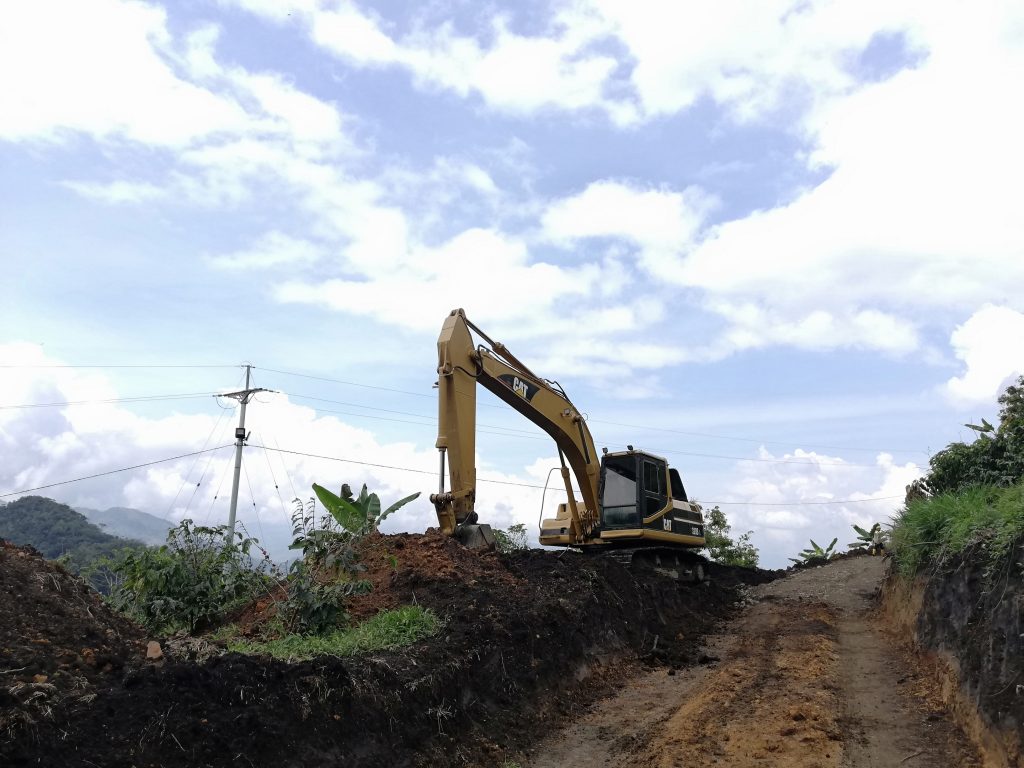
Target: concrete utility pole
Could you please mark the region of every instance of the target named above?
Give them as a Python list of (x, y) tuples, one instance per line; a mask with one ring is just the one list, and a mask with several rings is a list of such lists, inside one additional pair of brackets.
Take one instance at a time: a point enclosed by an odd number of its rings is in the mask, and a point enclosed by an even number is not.
[(236, 442), (235, 462), (228, 525), (228, 542), (233, 543), (234, 538), (238, 496), (243, 447), (247, 438), (245, 427), (246, 406), (253, 395), (259, 392), (268, 392), (273, 391), (262, 388), (250, 388), (251, 365), (247, 363), (245, 389), (237, 392), (226, 393), (221, 396), (238, 400), (241, 404), (239, 422), (235, 432)]

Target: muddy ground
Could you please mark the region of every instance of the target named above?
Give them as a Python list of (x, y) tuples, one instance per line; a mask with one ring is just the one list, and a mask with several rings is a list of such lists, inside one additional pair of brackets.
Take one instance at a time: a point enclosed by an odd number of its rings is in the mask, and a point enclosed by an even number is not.
[(874, 596), (885, 571), (882, 558), (857, 557), (802, 571), (750, 591), (755, 603), (708, 641), (707, 653), (719, 659), (715, 664), (678, 671), (655, 668), (639, 675), (614, 697), (604, 700), (567, 728), (552, 734), (536, 747), (526, 762), (531, 768), (563, 766), (636, 766), (703, 768), (713, 766), (811, 768), (950, 768), (982, 764), (973, 746), (947, 714), (932, 675), (885, 630)]
[(355, 616), (371, 615), (380, 608), (416, 602), (437, 612), (446, 622), (440, 635), (406, 649), (344, 660), (327, 657), (295, 664), (226, 653), (198, 663), (181, 654), (147, 662), (142, 632), (110, 612), (61, 569), (22, 549), (0, 547), (0, 759), (2, 765), (197, 766), (341, 766), (498, 765), (523, 756), (540, 734), (581, 713), (598, 697), (635, 678), (635, 663), (674, 669), (708, 660), (702, 649), (704, 637), (735, 611), (742, 582), (761, 582), (773, 575), (714, 567), (710, 584), (682, 586), (656, 573), (633, 571), (617, 563), (576, 554), (532, 551), (507, 556), (471, 553), (440, 534), (402, 535), (377, 538), (365, 559), (376, 590), (350, 608)]

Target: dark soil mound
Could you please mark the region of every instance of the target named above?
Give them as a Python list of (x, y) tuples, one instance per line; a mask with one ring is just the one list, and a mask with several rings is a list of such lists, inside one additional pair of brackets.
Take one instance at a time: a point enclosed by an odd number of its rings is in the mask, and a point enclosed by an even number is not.
[(508, 555), (471, 552), (439, 533), (374, 537), (363, 556), (376, 589), (350, 606), (354, 616), (367, 616), (379, 609), (414, 602), (434, 610), (446, 621), (440, 635), (406, 649), (344, 660), (327, 657), (295, 664), (228, 654), (200, 664), (178, 660), (131, 671), (102, 688), (93, 702), (60, 705), (50, 723), (38, 726), (38, 742), (21, 736), (0, 749), (0, 761), (10, 765), (282, 765), (327, 766), (495, 765), (533, 743), (540, 727), (588, 702), (596, 692), (615, 683), (637, 657), (680, 665), (696, 657), (702, 636), (732, 608), (737, 592), (724, 584), (762, 577), (715, 566), (710, 584), (682, 586), (658, 574), (632, 571), (616, 562), (567, 552), (524, 551)]
[(4, 738), (31, 735), (39, 724), (45, 722), (53, 711), (91, 698), (96, 689), (119, 683), (125, 664), (143, 660), (142, 631), (133, 624), (112, 612), (88, 585), (30, 547), (17, 547), (0, 538), (0, 733)]

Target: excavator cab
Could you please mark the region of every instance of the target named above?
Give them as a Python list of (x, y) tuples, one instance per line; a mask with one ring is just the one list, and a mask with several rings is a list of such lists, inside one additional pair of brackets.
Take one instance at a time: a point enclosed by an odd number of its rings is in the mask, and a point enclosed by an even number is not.
[[(631, 449), (623, 452), (607, 453), (602, 456), (598, 482), (599, 515), (595, 517), (595, 527), (587, 544), (596, 546), (635, 547), (678, 545), (685, 547), (703, 547), (703, 520), (699, 506), (689, 502), (678, 471), (669, 467), (665, 458)], [(567, 504), (559, 504), (556, 518), (542, 520), (540, 540), (542, 544), (578, 544), (571, 539), (571, 515)]]
[(601, 516), (601, 530), (641, 529), (648, 520), (671, 508), (670, 499), (687, 501), (685, 490), (677, 471), (668, 468), (665, 459), (638, 451), (629, 451), (624, 453), (606, 454), (602, 459), (600, 480)]

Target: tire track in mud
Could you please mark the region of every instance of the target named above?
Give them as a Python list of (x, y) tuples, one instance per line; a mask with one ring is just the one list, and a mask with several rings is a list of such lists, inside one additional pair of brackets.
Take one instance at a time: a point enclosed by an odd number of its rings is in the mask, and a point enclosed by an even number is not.
[(926, 700), (900, 690), (898, 681), (914, 673), (911, 660), (896, 652), (872, 613), (872, 596), (884, 573), (881, 558), (844, 559), (751, 590), (758, 601), (709, 642), (708, 653), (721, 659), (716, 664), (679, 671), (653, 670), (639, 675), (612, 698), (604, 701), (565, 731), (547, 739), (535, 750), (531, 768), (650, 765), (665, 768), (784, 766), (790, 768), (941, 768), (980, 765), (976, 753), (946, 713), (932, 710)]

